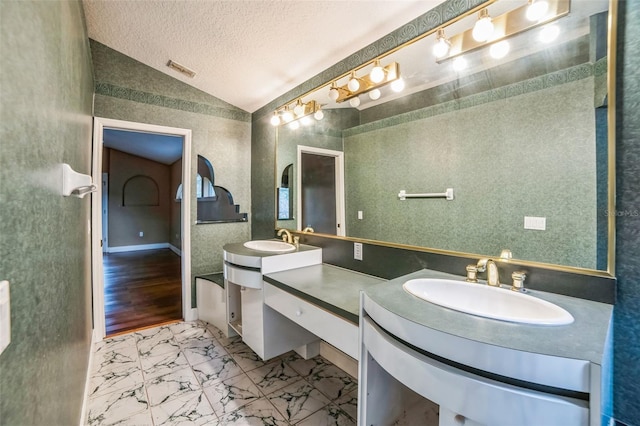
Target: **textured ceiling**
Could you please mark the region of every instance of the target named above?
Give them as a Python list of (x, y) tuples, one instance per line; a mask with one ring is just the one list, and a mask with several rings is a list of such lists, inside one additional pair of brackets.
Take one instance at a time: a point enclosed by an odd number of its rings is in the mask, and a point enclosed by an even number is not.
[[(252, 112), (334, 64), (436, 6), (443, 0), (335, 0), (329, 1), (249, 0), (83, 0), (89, 37), (156, 69), (247, 111)], [(195, 78), (189, 78), (165, 66), (171, 59), (197, 72)]]

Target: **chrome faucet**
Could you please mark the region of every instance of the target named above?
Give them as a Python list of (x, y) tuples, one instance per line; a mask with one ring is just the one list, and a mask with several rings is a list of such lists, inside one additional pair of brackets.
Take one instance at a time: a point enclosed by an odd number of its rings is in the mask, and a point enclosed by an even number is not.
[(487, 276), (487, 284), (491, 286), (498, 287), (500, 286), (498, 270), (497, 266), (493, 260), (488, 258), (484, 258), (479, 260), (476, 266), (478, 272), (486, 272)]
[(282, 236), (282, 240), (285, 242), (290, 244), (294, 244), (294, 241), (291, 234), (288, 229), (283, 228), (278, 231), (277, 236)]

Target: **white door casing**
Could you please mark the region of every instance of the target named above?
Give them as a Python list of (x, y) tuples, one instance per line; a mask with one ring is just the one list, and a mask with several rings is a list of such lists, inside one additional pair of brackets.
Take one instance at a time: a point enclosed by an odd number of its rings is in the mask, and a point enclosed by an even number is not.
[[(191, 129), (186, 129), (132, 122), (98, 117), (94, 117), (92, 168), (92, 178), (94, 182), (102, 182), (102, 167), (103, 133), (104, 129), (112, 129), (125, 130), (176, 136), (181, 136), (183, 140), (182, 172), (183, 200), (181, 204), (181, 214), (182, 254), (181, 259), (182, 281), (182, 308), (184, 320), (191, 321), (197, 319), (197, 311), (191, 307), (191, 264), (190, 255), (191, 207), (191, 153), (192, 133)], [(98, 191), (92, 194), (92, 273), (94, 336), (97, 342), (105, 338), (106, 333), (104, 299), (103, 264), (101, 241), (102, 237), (102, 185), (98, 185)]]

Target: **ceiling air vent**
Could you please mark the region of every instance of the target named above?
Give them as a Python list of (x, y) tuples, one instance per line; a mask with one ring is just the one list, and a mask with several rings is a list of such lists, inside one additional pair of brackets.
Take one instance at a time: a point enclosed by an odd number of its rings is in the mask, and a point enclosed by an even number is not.
[(167, 63), (168, 67), (178, 71), (179, 72), (191, 78), (193, 78), (196, 74), (194, 71), (182, 65), (171, 60)]

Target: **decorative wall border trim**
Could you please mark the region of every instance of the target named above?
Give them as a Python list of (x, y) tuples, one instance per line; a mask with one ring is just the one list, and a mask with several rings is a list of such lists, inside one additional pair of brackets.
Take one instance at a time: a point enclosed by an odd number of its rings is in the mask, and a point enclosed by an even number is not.
[(267, 114), (271, 114), (274, 109), (334, 79), (344, 73), (377, 57), (420, 35), (433, 30), (452, 19), (484, 3), (487, 0), (447, 0), (434, 8), (344, 59), (311, 78), (300, 85), (280, 96), (253, 113), (253, 119), (256, 120)]
[(238, 121), (247, 122), (251, 122), (251, 114), (245, 111), (239, 110), (232, 110), (201, 103), (175, 98), (119, 86), (103, 82), (97, 82), (95, 86), (95, 93), (101, 95), (128, 100), (141, 103), (201, 114)]
[(377, 130), (388, 127), (423, 119), (491, 102), (541, 90), (584, 79), (593, 76), (598, 65), (590, 63), (585, 63), (559, 71), (525, 80), (505, 86), (435, 105), (400, 114), (344, 130), (343, 137), (348, 137)]

